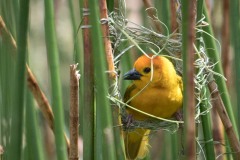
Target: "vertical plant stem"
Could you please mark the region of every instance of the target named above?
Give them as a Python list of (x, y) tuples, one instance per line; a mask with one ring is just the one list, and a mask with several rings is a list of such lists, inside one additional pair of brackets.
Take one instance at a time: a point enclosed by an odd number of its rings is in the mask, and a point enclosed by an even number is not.
[[(224, 74), (227, 80), (226, 82), (228, 86), (230, 81), (229, 77), (230, 79), (230, 59), (229, 48), (230, 50), (229, 43), (229, 0), (224, 0), (223, 3), (223, 15), (224, 19), (222, 27), (222, 52), (222, 57)], [(224, 153), (225, 151), (226, 153), (225, 148), (221, 143), (224, 143), (224, 128), (220, 118), (217, 112), (216, 106), (213, 106), (212, 113), (212, 121), (214, 124), (212, 127), (213, 137), (214, 141), (218, 141), (219, 143), (214, 145), (216, 156), (218, 156), (220, 157), (218, 157), (219, 160), (223, 160), (224, 158), (224, 156), (219, 156), (220, 155)]]
[[(110, 38), (109, 32), (109, 28), (108, 23), (102, 23), (101, 28), (102, 26), (103, 39), (107, 61), (108, 66), (109, 78), (110, 84), (112, 84), (113, 88), (111, 88), (110, 92), (114, 92), (116, 91), (115, 84), (118, 80), (117, 74), (115, 70), (113, 58), (112, 48)], [(115, 127), (114, 132), (114, 137), (116, 148), (117, 159), (119, 159), (120, 160), (125, 158), (124, 147), (123, 134), (121, 134), (121, 128), (119, 127)], [(116, 126), (120, 126), (120, 122), (119, 118), (120, 114), (119, 108), (116, 106), (112, 106), (113, 124)], [(101, 19), (107, 19), (108, 17), (106, 0), (100, 0), (100, 11)]]
[(1, 158), (5, 159), (6, 156), (7, 158), (8, 152), (8, 148), (10, 143), (11, 119), (11, 112), (13, 107), (14, 101), (13, 102), (14, 96), (14, 92), (16, 92), (14, 84), (15, 80), (15, 72), (16, 66), (15, 62), (13, 58), (9, 52), (11, 53), (12, 51), (12, 47), (10, 42), (6, 39), (6, 35), (4, 31), (7, 31), (5, 24), (1, 18), (1, 15), (0, 18), (0, 39), (2, 40), (0, 43), (0, 92), (1, 96), (0, 101), (0, 122), (4, 122), (5, 123), (0, 123), (0, 145), (2, 145), (4, 152)]
[[(8, 29), (14, 36), (15, 37), (17, 37), (16, 32), (17, 32), (17, 28), (20, 28), (16, 26), (19, 24), (16, 24), (20, 21), (18, 21), (19, 17), (19, 0), (18, 2), (14, 1), (14, 4), (12, 1), (14, 0), (1, 0), (0, 7), (0, 14), (4, 19), (7, 22), (5, 22)], [(9, 2), (10, 1), (12, 2)]]
[[(214, 68), (214, 71), (218, 73), (223, 74), (223, 70), (221, 64), (221, 59), (220, 59), (218, 51), (215, 40), (211, 37), (209, 35), (214, 35), (213, 34), (212, 27), (209, 25), (210, 26), (203, 27), (203, 30), (209, 34), (208, 36), (207, 34), (203, 34), (203, 40), (204, 38), (206, 48), (212, 48), (208, 51), (207, 52), (209, 57), (212, 62), (213, 63), (217, 63)], [(223, 78), (216, 75), (214, 75), (219, 91), (221, 94), (221, 100), (222, 100), (227, 111), (229, 117), (232, 123), (233, 129), (234, 127), (235, 134), (237, 134), (237, 138), (239, 136), (237, 131), (237, 127), (236, 123), (232, 109), (232, 106), (227, 88), (225, 80)], [(208, 16), (206, 4), (204, 4), (204, 6), (203, 11), (206, 17), (206, 21), (209, 23), (209, 16)], [(215, 106), (216, 108), (216, 112), (217, 110), (217, 106)], [(224, 125), (225, 129), (226, 131), (226, 127)], [(223, 121), (222, 118), (221, 120)], [(228, 149), (230, 148), (225, 148)], [(215, 105), (214, 103), (213, 105)]]
[(82, 4), (83, 8), (81, 8), (83, 12), (83, 26), (81, 27), (83, 31), (84, 54), (84, 97), (83, 118), (83, 159), (94, 159), (94, 155), (96, 154), (94, 148), (94, 139), (95, 135), (94, 134), (95, 122), (94, 95), (94, 80), (92, 50), (92, 46), (90, 34), (89, 9), (88, 0), (81, 0), (79, 4)]
[[(230, 49), (230, 39), (229, 20), (230, 19), (229, 14), (230, 10), (229, 9), (229, 4), (230, 0), (223, 0), (223, 21), (221, 31), (222, 29), (222, 36), (221, 41), (222, 49), (221, 56), (222, 54), (223, 68), (224, 74), (227, 80), (227, 86), (229, 86), (231, 81), (231, 67), (230, 56), (231, 58)], [(234, 26), (236, 23), (237, 22), (234, 22)], [(232, 9), (231, 10), (232, 12)]]
[(178, 159), (178, 153), (179, 149), (178, 144), (179, 143), (181, 142), (177, 139), (179, 138), (177, 134), (178, 133), (175, 133), (171, 135), (171, 144), (172, 156), (171, 154), (173, 160), (174, 159)]
[(81, 34), (79, 33), (78, 33), (78, 29), (76, 23), (74, 12), (74, 7), (73, 0), (69, 0), (68, 2), (70, 14), (72, 26), (73, 35), (74, 43), (74, 54), (73, 58), (75, 63), (80, 63), (79, 66), (81, 71), (83, 68), (83, 64), (79, 62), (83, 62), (83, 58), (81, 52), (82, 54), (82, 49), (83, 47), (81, 42), (79, 42), (78, 34)]
[(110, 13), (113, 11), (114, 11), (114, 0), (106, 0), (107, 2), (107, 7)]
[[(109, 32), (109, 27), (107, 22), (105, 23), (104, 24), (104, 20), (101, 26), (103, 35), (103, 39), (106, 57), (107, 59), (108, 68), (110, 85), (111, 84), (113, 84), (113, 87), (110, 92), (115, 92), (115, 88), (116, 90), (114, 83), (116, 83), (118, 81), (117, 72), (116, 74), (114, 63), (112, 49)], [(119, 127), (115, 127), (114, 132), (114, 139), (117, 145), (116, 146), (116, 150), (117, 158), (120, 159), (124, 159), (125, 157), (124, 151), (124, 147), (123, 134), (121, 134), (121, 128)], [(120, 113), (119, 108), (116, 106), (112, 106), (113, 124), (116, 126), (120, 126), (120, 118), (119, 120)], [(107, 12), (108, 8), (107, 7), (106, 0), (100, 0), (100, 10), (101, 20), (106, 19), (108, 18), (108, 14)]]
[(176, 8), (175, 4), (175, 0), (170, 0), (170, 5), (171, 11), (170, 9), (171, 13), (170, 11), (171, 15), (171, 25), (170, 23), (171, 27), (171, 30), (172, 32), (176, 30), (178, 28), (177, 17)]
[(37, 116), (35, 108), (33, 101), (33, 98), (29, 91), (27, 91), (27, 95), (26, 116), (26, 140), (28, 151), (28, 159), (42, 160), (46, 159), (44, 158), (43, 145), (41, 141), (42, 139), (40, 130), (38, 126)]
[(186, 158), (190, 160), (192, 160), (196, 159), (196, 154), (195, 133), (196, 135), (195, 126), (195, 107), (194, 86), (194, 65), (193, 67), (194, 59), (194, 50), (193, 45), (195, 41), (195, 15), (196, 0), (191, 0), (193, 1), (183, 1), (182, 4), (182, 34), (183, 44), (182, 48), (183, 58), (183, 79), (184, 91), (183, 95), (184, 99), (183, 105), (184, 113), (184, 126), (185, 142)]
[[(163, 4), (159, 7), (161, 7), (161, 16), (162, 14), (161, 18), (162, 17), (161, 19), (164, 24), (165, 24), (168, 29), (169, 32), (170, 28), (170, 12), (171, 14), (170, 9), (170, 1), (161, 0), (161, 4)], [(164, 26), (164, 33), (167, 35), (168, 34), (166, 29)], [(176, 17), (175, 18), (176, 20)]]
[[(121, 73), (126, 73), (129, 69), (130, 68), (132, 67), (133, 61), (132, 54), (131, 56), (130, 51), (127, 51), (121, 58)], [(118, 79), (120, 79), (121, 89), (121, 93), (125, 93), (124, 92), (130, 84), (130, 82), (125, 80), (124, 81), (122, 76), (123, 76), (122, 74), (121, 77)]]
[[(84, 61), (83, 48), (83, 44), (82, 33), (80, 27), (81, 24), (80, 23), (78, 24), (77, 25), (76, 20), (74, 13), (74, 8), (78, 8), (73, 5), (77, 3), (77, 1), (71, 0), (68, 1), (70, 13), (72, 25), (73, 34), (74, 48), (74, 52), (73, 57), (74, 63), (78, 63), (79, 65), (80, 72), (83, 76), (84, 75), (84, 71), (83, 73), (84, 67)], [(81, 80), (79, 86), (80, 84), (79, 97), (80, 105), (79, 109), (80, 115), (80, 122), (84, 121), (83, 120), (83, 115), (84, 97), (83, 99), (84, 93), (84, 82), (85, 81)], [(80, 133), (81, 136), (82, 134), (83, 125), (80, 125), (79, 129)], [(80, 16), (76, 16), (81, 18), (82, 16), (82, 14), (78, 15)], [(81, 20), (80, 22), (82, 22)], [(84, 123), (80, 123), (82, 124)]]
[[(158, 7), (159, 17), (161, 18), (161, 22), (163, 22), (166, 26), (168, 28), (162, 27), (162, 33), (168, 36), (169, 32), (174, 31), (177, 27), (176, 19), (177, 19), (176, 13), (175, 2), (168, 0), (155, 0), (155, 4), (156, 3), (159, 5), (154, 7)], [(177, 134), (173, 134), (170, 136), (168, 136), (168, 139), (172, 142), (168, 145), (171, 147), (172, 154), (171, 155), (171, 159), (177, 159), (178, 153), (178, 149), (179, 149), (177, 145), (178, 141), (178, 137)], [(173, 4), (173, 8), (170, 8), (171, 3)], [(167, 153), (162, 152), (165, 154)], [(174, 30), (172, 29), (175, 28)]]
[[(116, 158), (114, 139), (113, 131), (112, 118), (112, 114), (109, 101), (106, 96), (107, 96), (109, 87), (106, 72), (107, 69), (106, 64), (106, 56), (104, 52), (104, 50), (101, 30), (99, 22), (99, 6), (98, 1), (92, 0), (89, 1), (90, 5), (91, 3), (90, 8), (91, 12), (90, 19), (91, 25), (93, 26), (91, 32), (92, 41), (94, 45), (93, 47), (95, 79), (96, 95), (96, 116), (97, 114), (96, 121), (97, 119), (96, 128), (96, 134), (98, 134), (96, 141), (97, 154), (95, 158), (98, 159), (100, 156), (104, 159), (108, 159), (115, 160)], [(98, 149), (102, 149), (100, 151), (100, 153)]]
[[(201, 115), (202, 124), (203, 130), (204, 140), (206, 144), (205, 146), (206, 148), (205, 147), (206, 157), (208, 159), (215, 159), (215, 154), (214, 149), (213, 138), (212, 133), (210, 112), (207, 113), (203, 115)], [(207, 108), (208, 108), (207, 104), (209, 104), (205, 101), (203, 101), (200, 106), (200, 109), (201, 113), (206, 112)], [(206, 90), (206, 89), (207, 88), (203, 89)]]
[[(117, 74), (116, 74), (114, 66), (112, 50), (111, 42), (109, 38), (110, 38), (109, 31), (109, 27), (107, 22), (103, 22), (101, 26), (102, 29), (105, 51), (107, 59), (108, 69), (109, 74), (110, 78), (110, 79), (114, 80), (115, 79)], [(107, 7), (106, 0), (100, 0), (100, 18), (102, 19), (106, 19), (108, 18)]]
[(45, 6), (45, 37), (47, 49), (48, 58), (48, 62), (50, 66), (51, 79), (52, 91), (52, 95), (53, 111), (55, 119), (54, 129), (57, 157), (58, 160), (63, 160), (67, 159), (66, 146), (66, 144), (64, 140), (64, 116), (62, 102), (62, 96), (61, 85), (59, 67), (59, 58), (57, 44), (56, 38), (56, 34), (54, 20), (54, 1), (45, 0), (44, 2)]
[[(217, 63), (214, 68), (214, 71), (218, 73), (223, 74), (223, 70), (221, 65), (221, 61), (219, 57), (218, 51), (215, 40), (211, 37), (208, 36), (211, 35), (213, 35), (213, 32), (211, 27), (210, 25), (203, 28), (204, 31), (209, 34), (209, 35), (205, 34), (205, 33), (202, 35), (205, 43), (205, 47), (207, 48), (211, 48), (211, 50), (209, 51), (207, 51), (209, 57), (212, 62), (213, 63)], [(221, 96), (222, 99), (225, 107), (230, 118), (234, 129), (237, 134), (237, 127), (236, 123), (232, 109), (232, 105), (230, 99), (229, 94), (227, 89), (225, 80), (217, 75), (214, 75), (214, 77), (218, 86), (220, 93), (222, 93)], [(209, 20), (207, 12), (206, 5), (204, 5), (203, 10), (203, 12), (206, 17), (206, 21), (209, 22)], [(238, 134), (237, 135), (238, 137)]]
[(79, 108), (78, 110), (79, 104), (79, 82), (80, 76), (77, 70), (76, 71), (77, 66), (75, 63), (74, 65), (70, 65), (70, 147), (69, 156), (69, 160), (77, 160), (79, 159), (78, 150), (78, 135), (79, 117)]
[(239, 5), (239, 0), (231, 0), (230, 2), (230, 6), (231, 10), (230, 11), (230, 15), (231, 39), (231, 43), (233, 47), (234, 51), (235, 67), (235, 80), (237, 104), (238, 126), (238, 132), (240, 132), (240, 120), (239, 116), (240, 112), (240, 85), (239, 87), (240, 81), (240, 73), (239, 75), (240, 67), (240, 37), (238, 36), (236, 36), (240, 34), (240, 28), (239, 24), (240, 20), (239, 10), (240, 12)]
[[(170, 158), (168, 156), (167, 148), (169, 147), (163, 147), (161, 151), (161, 153), (159, 157), (159, 160), (166, 159)], [(167, 133), (165, 132), (163, 132), (161, 136), (163, 140), (163, 143), (161, 144), (166, 144), (168, 146), (169, 143), (167, 142), (169, 138)]]
[[(221, 145), (224, 144), (225, 139), (224, 136), (224, 129), (223, 125), (219, 116), (216, 108), (218, 107), (214, 106), (213, 105), (212, 112), (212, 122), (214, 122), (214, 125), (212, 126), (213, 140), (219, 142), (221, 142), (214, 145), (215, 151), (215, 155), (218, 156), (226, 152), (225, 146)], [(224, 160), (224, 156), (221, 156), (217, 159), (221, 160)]]
[(162, 9), (163, 21), (168, 28), (169, 31), (170, 29), (170, 13), (171, 15), (170, 8), (170, 1), (163, 1), (165, 0), (162, 1), (163, 3)]
[[(203, 99), (200, 105), (200, 112), (202, 113), (206, 112), (206, 114), (202, 114), (201, 116), (202, 124), (202, 128), (203, 132), (204, 140), (206, 144), (205, 154), (207, 159), (215, 159), (215, 155), (214, 148), (212, 132), (210, 116), (210, 112), (207, 112), (208, 107), (208, 103), (207, 101), (208, 99), (204, 98), (206, 99)], [(197, 3), (197, 18), (196, 22), (199, 23), (199, 22), (202, 18), (203, 6), (203, 0), (198, 0)], [(199, 31), (196, 35), (196, 36), (198, 40), (196, 41), (198, 50), (200, 51), (201, 46), (201, 42), (200, 40), (202, 37), (202, 33), (200, 32)], [(207, 88), (204, 86), (202, 89), (201, 93), (202, 97), (204, 97), (209, 96), (205, 93), (207, 92)], [(203, 78), (204, 74), (200, 74), (201, 78)], [(202, 54), (201, 51), (200, 54)], [(201, 28), (200, 26), (199, 28)]]
[(25, 69), (26, 58), (27, 44), (27, 40), (29, 13), (29, 0), (21, 0), (20, 3), (20, 9), (18, 25), (17, 40), (18, 48), (17, 53), (18, 51), (17, 59), (16, 72), (15, 83), (15, 87), (16, 91), (13, 99), (14, 103), (12, 110), (12, 120), (11, 127), (10, 146), (9, 151), (8, 158), (13, 160), (15, 159), (19, 159), (20, 156), (21, 158), (22, 148), (23, 124), (24, 99), (25, 89), (25, 82), (26, 78), (25, 74), (26, 68)]

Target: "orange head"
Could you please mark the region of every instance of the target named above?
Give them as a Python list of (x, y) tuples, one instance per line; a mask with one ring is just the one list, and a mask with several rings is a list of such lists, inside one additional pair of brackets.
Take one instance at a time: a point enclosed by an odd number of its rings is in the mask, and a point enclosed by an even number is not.
[(169, 82), (171, 85), (171, 79), (174, 79), (176, 76), (176, 72), (172, 63), (166, 58), (162, 56), (156, 56), (151, 60), (152, 55), (148, 55), (150, 56), (148, 57), (144, 55), (140, 57), (135, 61), (134, 68), (125, 74), (124, 77), (125, 80), (133, 80), (136, 87), (141, 88), (142, 88), (148, 84), (154, 87), (156, 86), (160, 87), (164, 87), (168, 86)]

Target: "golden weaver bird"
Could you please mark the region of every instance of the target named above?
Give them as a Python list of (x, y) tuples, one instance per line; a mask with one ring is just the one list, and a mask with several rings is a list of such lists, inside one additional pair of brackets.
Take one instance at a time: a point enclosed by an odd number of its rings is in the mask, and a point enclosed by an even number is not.
[[(152, 57), (153, 55), (148, 56), (144, 55), (137, 59), (134, 65), (134, 68), (125, 74), (124, 77), (125, 80), (133, 80), (132, 84), (128, 86), (124, 96), (124, 102), (126, 102), (131, 106), (137, 109), (152, 115), (163, 118), (170, 118), (182, 105), (183, 98), (182, 91), (182, 81), (181, 77), (177, 75), (173, 65), (168, 59), (162, 56), (155, 56), (152, 60), (148, 57)], [(138, 128), (133, 131), (125, 131), (124, 136), (126, 155), (128, 159), (140, 159), (145, 157), (148, 152), (148, 136), (151, 130)], [(134, 109), (127, 108), (128, 114), (132, 116), (136, 120), (145, 120), (151, 118), (148, 116), (143, 114), (133, 110)], [(151, 65), (151, 60), (152, 62), (152, 68)]]

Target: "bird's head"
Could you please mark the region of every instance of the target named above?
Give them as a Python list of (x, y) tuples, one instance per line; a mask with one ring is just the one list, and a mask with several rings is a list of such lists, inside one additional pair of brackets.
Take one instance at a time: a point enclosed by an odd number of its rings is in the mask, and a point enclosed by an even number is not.
[(168, 79), (170, 79), (171, 74), (175, 75), (176, 73), (172, 63), (166, 58), (161, 56), (156, 56), (151, 59), (152, 55), (148, 55), (150, 56), (148, 58), (146, 55), (142, 55), (144, 56), (139, 57), (135, 62), (133, 69), (128, 72), (124, 75), (124, 79), (127, 80), (133, 80), (135, 85), (139, 88), (143, 88), (145, 86), (150, 82), (149, 86), (150, 85), (157, 86), (166, 86), (165, 82), (166, 83), (168, 83)]

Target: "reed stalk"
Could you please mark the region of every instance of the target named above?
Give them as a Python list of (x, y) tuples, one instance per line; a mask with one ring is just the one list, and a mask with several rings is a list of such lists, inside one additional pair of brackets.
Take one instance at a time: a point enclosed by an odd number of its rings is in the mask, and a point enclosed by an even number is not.
[(195, 128), (195, 107), (194, 86), (194, 54), (194, 50), (193, 45), (195, 41), (195, 18), (196, 10), (195, 12), (196, 4), (196, 0), (192, 0), (194, 1), (183, 1), (182, 4), (182, 44), (183, 66), (183, 84), (184, 88), (183, 95), (184, 99), (183, 103), (184, 119), (184, 125), (185, 143), (186, 159), (192, 160), (196, 159), (196, 146), (195, 137), (196, 133)]
[[(216, 64), (214, 68), (214, 71), (220, 74), (223, 74), (223, 70), (221, 64), (221, 60), (219, 56), (218, 49), (215, 40), (211, 37), (208, 35), (213, 35), (212, 27), (209, 25), (205, 27), (203, 27), (204, 34), (202, 34), (205, 43), (205, 47), (209, 49), (210, 47), (211, 49), (212, 50), (207, 50), (207, 53), (209, 57), (211, 62)], [(233, 125), (233, 127), (236, 133), (237, 133), (237, 127), (232, 108), (232, 106), (227, 88), (225, 80), (217, 75), (214, 75), (214, 77), (218, 86), (219, 92), (220, 90), (222, 100), (229, 116)], [(204, 5), (203, 10), (203, 12), (206, 18), (206, 21), (209, 22), (209, 17), (208, 17), (206, 5)]]
[[(206, 102), (210, 99), (206, 98), (208, 95), (206, 86), (203, 86), (202, 91), (201, 90), (202, 97), (205, 97), (205, 99), (203, 99), (200, 105), (200, 112), (202, 113), (206, 113), (201, 115), (202, 126), (202, 130), (204, 138), (205, 146), (206, 146), (204, 151), (206, 152), (204, 153), (203, 153), (207, 159), (215, 159), (215, 155), (214, 148), (212, 131), (211, 120), (211, 112), (206, 111), (209, 107), (208, 102)], [(203, 0), (198, 0), (197, 3), (197, 16), (196, 23), (200, 24), (203, 14)], [(199, 52), (202, 44), (200, 40), (202, 37), (202, 32), (197, 32), (196, 35), (197, 40), (196, 42)], [(203, 78), (204, 74), (200, 74), (201, 78)], [(205, 53), (201, 53), (199, 54), (203, 54)], [(202, 28), (200, 27), (199, 27), (200, 29)]]
[(79, 83), (80, 75), (77, 70), (76, 71), (77, 66), (75, 63), (74, 65), (70, 65), (70, 110), (69, 114), (70, 122), (70, 143), (69, 156), (69, 160), (77, 160), (79, 159), (78, 148), (78, 141), (79, 115)]
[(93, 49), (94, 74), (96, 95), (96, 130), (95, 134), (97, 134), (95, 148), (96, 146), (96, 152), (95, 158), (97, 159), (99, 158), (115, 160), (116, 158), (114, 138), (113, 129), (112, 114), (109, 101), (107, 98), (109, 85), (106, 72), (107, 70), (106, 56), (104, 52), (104, 48), (103, 44), (102, 33), (99, 21), (100, 14), (99, 10), (99, 6), (98, 2), (93, 0), (89, 0), (90, 8), (91, 12), (90, 16), (90, 20), (92, 28), (91, 29), (91, 33), (92, 43), (94, 44)]
[(95, 141), (95, 137), (94, 133), (95, 129), (95, 116), (94, 97), (94, 79), (93, 64), (92, 45), (90, 31), (90, 26), (89, 13), (90, 15), (89, 6), (89, 1), (87, 0), (80, 0), (80, 6), (82, 6), (83, 7), (79, 9), (83, 12), (82, 14), (83, 20), (83, 24), (81, 27), (83, 34), (84, 65), (84, 95), (83, 100), (84, 98), (83, 115), (82, 113), (83, 119), (82, 123), (83, 127), (83, 159), (94, 159), (94, 157), (96, 153), (94, 149)]
[(54, 124), (54, 131), (55, 137), (56, 151), (58, 160), (63, 160), (67, 159), (66, 144), (64, 134), (64, 117), (62, 101), (62, 97), (61, 84), (59, 72), (59, 56), (57, 44), (55, 27), (54, 20), (54, 3), (53, 1), (46, 0), (44, 1), (45, 17), (45, 37), (47, 49), (48, 60), (50, 71), (51, 76), (52, 94), (52, 104), (55, 121)]
[[(118, 80), (117, 72), (115, 70), (113, 53), (112, 50), (112, 46), (110, 38), (109, 30), (109, 26), (107, 21), (106, 21), (108, 18), (108, 10), (106, 0), (100, 0), (100, 16), (102, 23), (101, 27), (103, 36), (104, 47), (107, 60), (108, 75), (110, 84), (112, 84), (113, 87), (109, 89), (111, 93), (115, 94), (117, 88), (115, 87)], [(124, 147), (123, 135), (121, 129), (121, 127), (115, 127), (113, 131), (114, 131), (114, 140), (116, 145), (116, 149), (117, 159), (123, 159), (125, 158)], [(113, 105), (112, 106), (113, 124), (116, 126), (121, 126), (120, 115), (120, 111), (118, 107), (119, 106)], [(116, 97), (120, 98), (117, 93), (116, 96)]]
[(223, 66), (224, 76), (226, 77), (227, 81), (227, 85), (228, 89), (230, 87), (230, 83), (232, 79), (231, 78), (231, 62), (230, 45), (230, 15), (229, 17), (230, 10), (229, 5), (230, 1), (228, 0), (223, 0), (222, 8), (223, 10), (223, 21), (221, 30), (222, 38), (221, 37), (222, 43), (221, 41), (222, 51), (221, 51)]
[(17, 52), (18, 52), (17, 57), (16, 71), (15, 78), (15, 83), (14, 83), (16, 91), (14, 95), (14, 99), (12, 111), (12, 114), (10, 142), (8, 157), (10, 159), (17, 159), (22, 156), (22, 148), (23, 126), (23, 120), (24, 106), (24, 102), (26, 74), (25, 75), (26, 70), (25, 66), (26, 62), (27, 52), (27, 35), (28, 31), (29, 9), (29, 0), (21, 0), (20, 3), (20, 8), (18, 25), (17, 38), (17, 45), (19, 46)]
[(26, 137), (28, 137), (26, 140), (28, 151), (27, 155), (28, 159), (42, 160), (46, 159), (45, 158), (43, 150), (43, 145), (42, 141), (41, 132), (38, 126), (37, 122), (37, 114), (33, 101), (33, 97), (30, 92), (31, 91), (27, 91), (27, 96), (26, 115), (26, 119), (25, 123), (26, 127)]
[(240, 120), (239, 116), (240, 112), (240, 85), (239, 87), (240, 81), (240, 72), (239, 74), (240, 68), (240, 37), (238, 36), (236, 36), (240, 34), (240, 29), (239, 25), (240, 19), (239, 11), (240, 11), (239, 5), (239, 1), (237, 0), (231, 0), (230, 2), (229, 0), (230, 6), (230, 20), (231, 38), (231, 43), (233, 47), (234, 51), (234, 57), (235, 61), (234, 62), (235, 72), (235, 76), (236, 96), (237, 104), (236, 108), (237, 108), (238, 133), (240, 132)]

